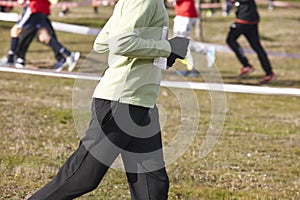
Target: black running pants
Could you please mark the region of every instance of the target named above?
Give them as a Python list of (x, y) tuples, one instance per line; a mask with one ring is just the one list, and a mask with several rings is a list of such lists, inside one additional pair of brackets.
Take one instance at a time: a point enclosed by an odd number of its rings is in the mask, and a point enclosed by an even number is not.
[(244, 54), (243, 50), (240, 46), (237, 41), (240, 35), (244, 35), (254, 51), (256, 52), (259, 59), (262, 67), (266, 74), (267, 75), (271, 75), (272, 73), (272, 69), (267, 55), (261, 44), (259, 39), (258, 26), (257, 24), (253, 25), (248, 25), (236, 23), (233, 23), (230, 28), (230, 31), (227, 37), (226, 41), (229, 46), (234, 52), (241, 63), (244, 67), (250, 66), (249, 65), (248, 60)]
[(99, 99), (93, 99), (92, 108), (92, 118), (88, 129), (85, 134), (81, 139), (79, 147), (61, 168), (56, 176), (47, 184), (33, 195), (29, 200), (71, 200), (95, 189), (98, 185), (111, 165), (120, 154), (125, 168), (132, 200), (166, 200), (168, 196), (169, 180), (164, 165), (161, 136), (158, 118), (158, 112), (156, 107), (152, 109)]
[[(25, 60), (26, 54), (30, 44), (36, 35), (39, 29), (33, 25), (25, 28), (23, 30), (20, 36), (19, 37), (19, 42), (18, 47), (16, 52), (17, 57)], [(50, 20), (45, 16), (45, 21), (44, 25), (46, 29), (47, 29), (50, 35), (57, 40), (57, 37)], [(56, 60), (59, 60), (64, 57), (61, 53), (53, 48), (52, 49), (55, 56)], [(42, 16), (44, 15), (42, 14), (41, 14)]]

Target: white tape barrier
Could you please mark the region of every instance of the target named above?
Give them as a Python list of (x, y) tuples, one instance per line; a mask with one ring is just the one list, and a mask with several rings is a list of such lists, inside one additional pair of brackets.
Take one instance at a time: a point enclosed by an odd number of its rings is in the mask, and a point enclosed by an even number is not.
[(233, 84), (227, 84), (207, 83), (193, 82), (189, 82), (167, 81), (162, 81), (162, 86), (169, 87), (174, 87), (176, 88), (189, 89), (183, 86), (187, 84), (188, 84), (190, 89), (205, 90), (216, 91), (220, 91), (236, 93), (254, 94), (275, 95), (285, 95), (296, 96), (300, 96), (300, 89), (296, 88), (277, 88), (265, 86), (266, 87), (258, 86), (241, 85)]
[[(68, 24), (59, 22), (52, 22), (52, 24), (55, 30), (77, 34), (90, 35), (96, 36), (101, 30), (102, 29), (91, 28), (83, 26), (77, 25)], [(232, 51), (228, 46), (215, 44), (204, 43), (200, 42), (192, 41), (191, 44), (191, 51), (197, 52), (201, 52), (203, 49), (203, 47), (214, 47), (218, 53), (219, 52), (232, 53)], [(268, 55), (276, 57), (278, 57), (300, 59), (300, 54), (289, 53), (281, 52), (275, 52), (267, 51)], [(0, 12), (0, 20), (5, 21), (17, 22), (18, 17), (17, 13), (4, 13)], [(242, 50), (246, 53), (251, 54), (256, 54), (252, 49), (246, 48)]]
[(19, 17), (20, 16), (16, 13), (12, 13), (0, 12), (0, 20), (3, 21), (7, 21), (14, 22), (18, 21)]
[(46, 76), (64, 78), (78, 79), (89, 80), (93, 80), (98, 81), (100, 80), (100, 76), (98, 75), (87, 73), (83, 73), (65, 72), (55, 72), (52, 70), (38, 69), (21, 69), (10, 67), (0, 67), (0, 71), (5, 72), (21, 73), (24, 74), (35, 75)]
[[(274, 95), (300, 96), (300, 89), (296, 88), (278, 88), (270, 87), (252, 86), (232, 84), (203, 83), (197, 82), (168, 81), (162, 81), (160, 86), (167, 87), (186, 89), (203, 90), (226, 92), (237, 93), (253, 94)], [(89, 73), (62, 72), (54, 72), (50, 70), (46, 70), (38, 69), (40, 70), (32, 69), (20, 69), (8, 67), (0, 67), (0, 71), (5, 72), (10, 72), (37, 75), (55, 77), (76, 79), (91, 80), (97, 81), (101, 79), (100, 75), (93, 74)], [(190, 87), (186, 87), (187, 84)]]
[[(52, 24), (55, 30), (72, 33), (79, 34), (88, 35), (92, 35), (96, 36), (101, 30), (102, 29), (91, 28), (83, 26), (77, 25), (68, 24), (59, 22), (52, 22)], [(192, 40), (191, 47), (191, 51), (200, 52), (203, 50), (203, 47), (213, 47), (215, 48), (217, 52), (221, 52), (232, 53), (232, 51), (228, 46), (222, 45), (212, 44), (193, 41)], [(272, 52), (268, 51), (268, 55), (272, 56), (289, 58), (293, 58), (300, 59), (300, 54), (287, 53), (283, 52)], [(1, 13), (0, 11), (0, 20), (5, 21), (9, 21), (13, 22), (17, 21), (18, 17), (18, 14), (14, 13)], [(244, 49), (245, 53), (254, 54), (256, 53), (251, 49), (246, 49), (248, 48)]]
[[(68, 32), (79, 34), (92, 35), (96, 36), (101, 30), (102, 29), (91, 28), (83, 26), (67, 24), (65, 23), (56, 22), (52, 22), (54, 29), (59, 31)], [(232, 52), (232, 51), (228, 46), (215, 44), (205, 43), (195, 41), (191, 41), (191, 46), (190, 44), (191, 51), (196, 52), (201, 52), (203, 51), (203, 47), (214, 47), (217, 52), (233, 53)], [(291, 58), (300, 59), (300, 54), (287, 53), (283, 52), (277, 52), (267, 51), (268, 55), (278, 57)], [(247, 48), (243, 48), (244, 52), (250, 54), (256, 54), (256, 52), (251, 49)]]
[(66, 32), (78, 34), (89, 35), (98, 35), (98, 34), (101, 30), (102, 29), (91, 28), (83, 26), (69, 24), (58, 22), (52, 22), (52, 25), (55, 30)]

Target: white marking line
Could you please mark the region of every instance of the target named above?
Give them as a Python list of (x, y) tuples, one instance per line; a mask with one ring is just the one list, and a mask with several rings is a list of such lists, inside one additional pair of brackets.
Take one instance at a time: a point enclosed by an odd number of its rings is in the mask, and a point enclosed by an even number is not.
[[(276, 95), (300, 96), (300, 89), (296, 88), (278, 88), (263, 86), (265, 87), (259, 86), (240, 85), (234, 84), (230, 84), (208, 83), (192, 82), (174, 81), (162, 81), (161, 86), (165, 87), (169, 87), (187, 89), (204, 90), (226, 92), (238, 93), (251, 94)], [(46, 76), (54, 77), (67, 78), (78, 79), (99, 81), (101, 79), (100, 75), (89, 73), (62, 72), (54, 72), (50, 70), (46, 70), (38, 69), (40, 70), (32, 69), (18, 69), (10, 67), (0, 67), (0, 71), (5, 72), (21, 73), (26, 74)]]

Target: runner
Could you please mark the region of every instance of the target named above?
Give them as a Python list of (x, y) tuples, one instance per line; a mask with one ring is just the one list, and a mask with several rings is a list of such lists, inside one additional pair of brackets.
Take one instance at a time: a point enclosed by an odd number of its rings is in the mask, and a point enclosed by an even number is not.
[(254, 0), (234, 0), (233, 3), (237, 7), (236, 14), (236, 18), (235, 22), (231, 26), (226, 41), (227, 43), (234, 52), (239, 60), (243, 66), (240, 73), (239, 78), (242, 78), (248, 75), (254, 71), (254, 67), (249, 63), (247, 58), (243, 52), (242, 47), (238, 44), (237, 40), (240, 35), (244, 35), (258, 56), (262, 67), (266, 74), (265, 75), (260, 83), (261, 84), (265, 84), (275, 80), (275, 74), (274, 74), (269, 60), (266, 53), (261, 44), (259, 38), (258, 26), (259, 20), (259, 16), (256, 5)]
[[(179, 36), (189, 38), (191, 35), (192, 30), (195, 26), (196, 23), (198, 19), (198, 13), (196, 9), (194, 0), (176, 0), (175, 2), (174, 0), (175, 5), (174, 7), (176, 15), (174, 19), (174, 23), (173, 30), (175, 36)], [(181, 60), (182, 63), (186, 65), (186, 70), (181, 71), (180, 69), (176, 72), (180, 75), (190, 77), (197, 77), (200, 75), (199, 71), (195, 68), (193, 58), (190, 52), (188, 52), (187, 56), (185, 59)], [(215, 49), (213, 48), (206, 48), (202, 45), (200, 53), (206, 55), (207, 62), (209, 67), (214, 63), (215, 57)]]
[(162, 57), (167, 59), (168, 67), (171, 67), (177, 58), (184, 58), (186, 54), (188, 45), (188, 39), (176, 37), (169, 40), (161, 37), (163, 28), (168, 26), (169, 18), (163, 0), (120, 0), (116, 5), (112, 15), (96, 39), (94, 45), (94, 50), (100, 53), (109, 52), (108, 57), (109, 66), (101, 79), (94, 92), (92, 104), (92, 117), (87, 132), (81, 139), (78, 149), (74, 152), (60, 169), (56, 176), (47, 184), (33, 195), (29, 200), (54, 200), (73, 199), (91, 191), (97, 187), (116, 158), (121, 155), (126, 172), (132, 200), (168, 200), (169, 180), (165, 167), (162, 149), (161, 133), (156, 102), (159, 92), (161, 77), (161, 69), (154, 65), (154, 59)]
[[(18, 68), (25, 68), (25, 56), (27, 52), (29, 45), (32, 41), (36, 34), (38, 34), (39, 41), (50, 46), (54, 51), (57, 62), (54, 68), (56, 72), (62, 71), (64, 67), (68, 65), (68, 71), (72, 71), (75, 67), (80, 56), (80, 52), (71, 52), (59, 43), (54, 30), (48, 17), (50, 14), (50, 2), (47, 0), (30, 0), (25, 3), (24, 10), (22, 17), (18, 22), (12, 29), (11, 34), (11, 47), (5, 64), (5, 60), (2, 60), (2, 65), (14, 65)], [(17, 58), (15, 63), (14, 59), (15, 55)]]

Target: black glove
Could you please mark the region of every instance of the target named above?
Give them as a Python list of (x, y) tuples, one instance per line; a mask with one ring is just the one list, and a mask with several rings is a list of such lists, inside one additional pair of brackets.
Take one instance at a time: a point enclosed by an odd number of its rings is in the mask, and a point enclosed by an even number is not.
[(182, 37), (175, 37), (167, 41), (170, 43), (171, 49), (171, 53), (169, 57), (167, 59), (167, 68), (173, 67), (172, 66), (177, 58), (181, 59), (185, 58), (186, 54), (187, 54), (187, 50), (189, 43), (189, 39)]

